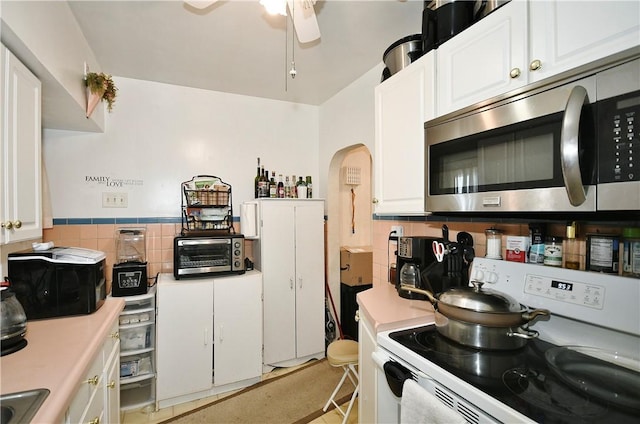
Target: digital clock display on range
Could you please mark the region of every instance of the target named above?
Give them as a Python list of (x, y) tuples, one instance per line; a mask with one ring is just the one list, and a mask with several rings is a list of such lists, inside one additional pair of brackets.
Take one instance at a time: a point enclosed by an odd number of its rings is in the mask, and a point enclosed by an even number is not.
[(552, 280), (551, 285), (554, 288), (565, 291), (572, 291), (573, 289), (573, 285), (574, 284), (565, 282), (554, 280)]

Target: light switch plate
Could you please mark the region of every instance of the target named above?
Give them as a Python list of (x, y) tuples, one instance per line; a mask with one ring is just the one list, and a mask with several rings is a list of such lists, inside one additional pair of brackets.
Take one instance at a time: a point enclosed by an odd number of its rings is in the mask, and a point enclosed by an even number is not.
[(102, 192), (102, 208), (128, 208), (128, 194), (124, 193)]

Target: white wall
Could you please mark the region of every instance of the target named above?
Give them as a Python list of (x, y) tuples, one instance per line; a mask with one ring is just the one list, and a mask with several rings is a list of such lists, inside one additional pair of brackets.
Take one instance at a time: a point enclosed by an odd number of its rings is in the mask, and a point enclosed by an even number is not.
[(374, 133), (375, 129), (374, 112), (374, 87), (379, 84), (383, 67), (382, 63), (373, 68), (322, 105), (320, 109), (320, 149), (319, 154), (320, 184), (321, 188), (320, 197), (326, 198), (327, 181), (331, 160), (338, 151), (346, 147), (360, 143), (365, 145), (373, 155), (374, 149)]
[[(43, 155), (49, 178), (54, 218), (166, 217), (180, 217), (180, 183), (198, 174), (216, 175), (232, 186), (234, 216), (239, 216), (239, 203), (253, 198), (253, 184), (258, 156), (268, 170), (287, 175), (312, 176), (315, 183), (319, 178), (319, 114), (318, 107), (137, 80), (114, 77), (119, 90), (113, 112), (106, 115), (106, 130), (102, 134), (45, 129), (43, 136)], [(102, 208), (102, 192), (127, 193), (129, 208)], [(107, 187), (106, 178), (117, 185)]]

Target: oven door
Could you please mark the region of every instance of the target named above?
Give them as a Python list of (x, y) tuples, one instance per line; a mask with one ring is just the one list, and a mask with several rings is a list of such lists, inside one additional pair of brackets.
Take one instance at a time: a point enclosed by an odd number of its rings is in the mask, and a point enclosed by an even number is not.
[(591, 104), (595, 99), (595, 77), (589, 77), (573, 83), (503, 101), (446, 122), (434, 121), (425, 125), (426, 159), (425, 209), (430, 212), (523, 212), (596, 211), (596, 179), (595, 108)]
[(495, 424), (499, 421), (470, 404), (460, 396), (451, 391), (428, 375), (397, 356), (379, 347), (372, 355), (376, 370), (377, 389), (376, 394), (376, 401), (377, 423), (392, 423), (397, 424), (401, 423), (402, 405), (402, 391), (404, 383), (407, 379), (413, 379), (422, 388), (433, 395), (447, 407), (451, 409), (467, 422), (476, 424)]

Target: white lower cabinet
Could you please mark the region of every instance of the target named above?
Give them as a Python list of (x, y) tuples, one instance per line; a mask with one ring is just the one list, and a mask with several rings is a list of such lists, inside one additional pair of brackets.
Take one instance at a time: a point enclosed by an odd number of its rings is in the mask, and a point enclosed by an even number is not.
[(377, 408), (376, 404), (377, 392), (377, 377), (376, 368), (372, 358), (372, 355), (376, 348), (376, 336), (374, 331), (363, 314), (358, 313), (358, 321), (359, 361), (359, 368), (358, 366), (360, 388), (358, 408), (358, 421), (361, 423), (377, 423)]
[(241, 275), (175, 280), (172, 274), (160, 274), (157, 287), (157, 407), (162, 408), (250, 385), (260, 380), (262, 367), (262, 274), (256, 270)]
[(156, 287), (152, 286), (146, 294), (122, 297), (125, 302), (125, 306), (119, 318), (120, 346), (120, 364), (118, 377), (120, 385), (120, 409), (124, 411), (148, 407), (155, 410), (156, 396), (155, 350), (156, 344)]
[(262, 282), (261, 273), (253, 272), (242, 276), (215, 279), (213, 296), (214, 326), (214, 355), (213, 364), (214, 368), (213, 379), (214, 386), (223, 386), (228, 384), (261, 376), (262, 372)]
[(65, 424), (90, 422), (95, 423), (112, 423), (116, 424), (120, 422), (119, 406), (119, 382), (117, 374), (119, 367), (119, 352), (120, 348), (118, 326), (118, 321), (113, 323), (107, 339), (101, 347), (81, 382), (80, 386), (65, 415)]

